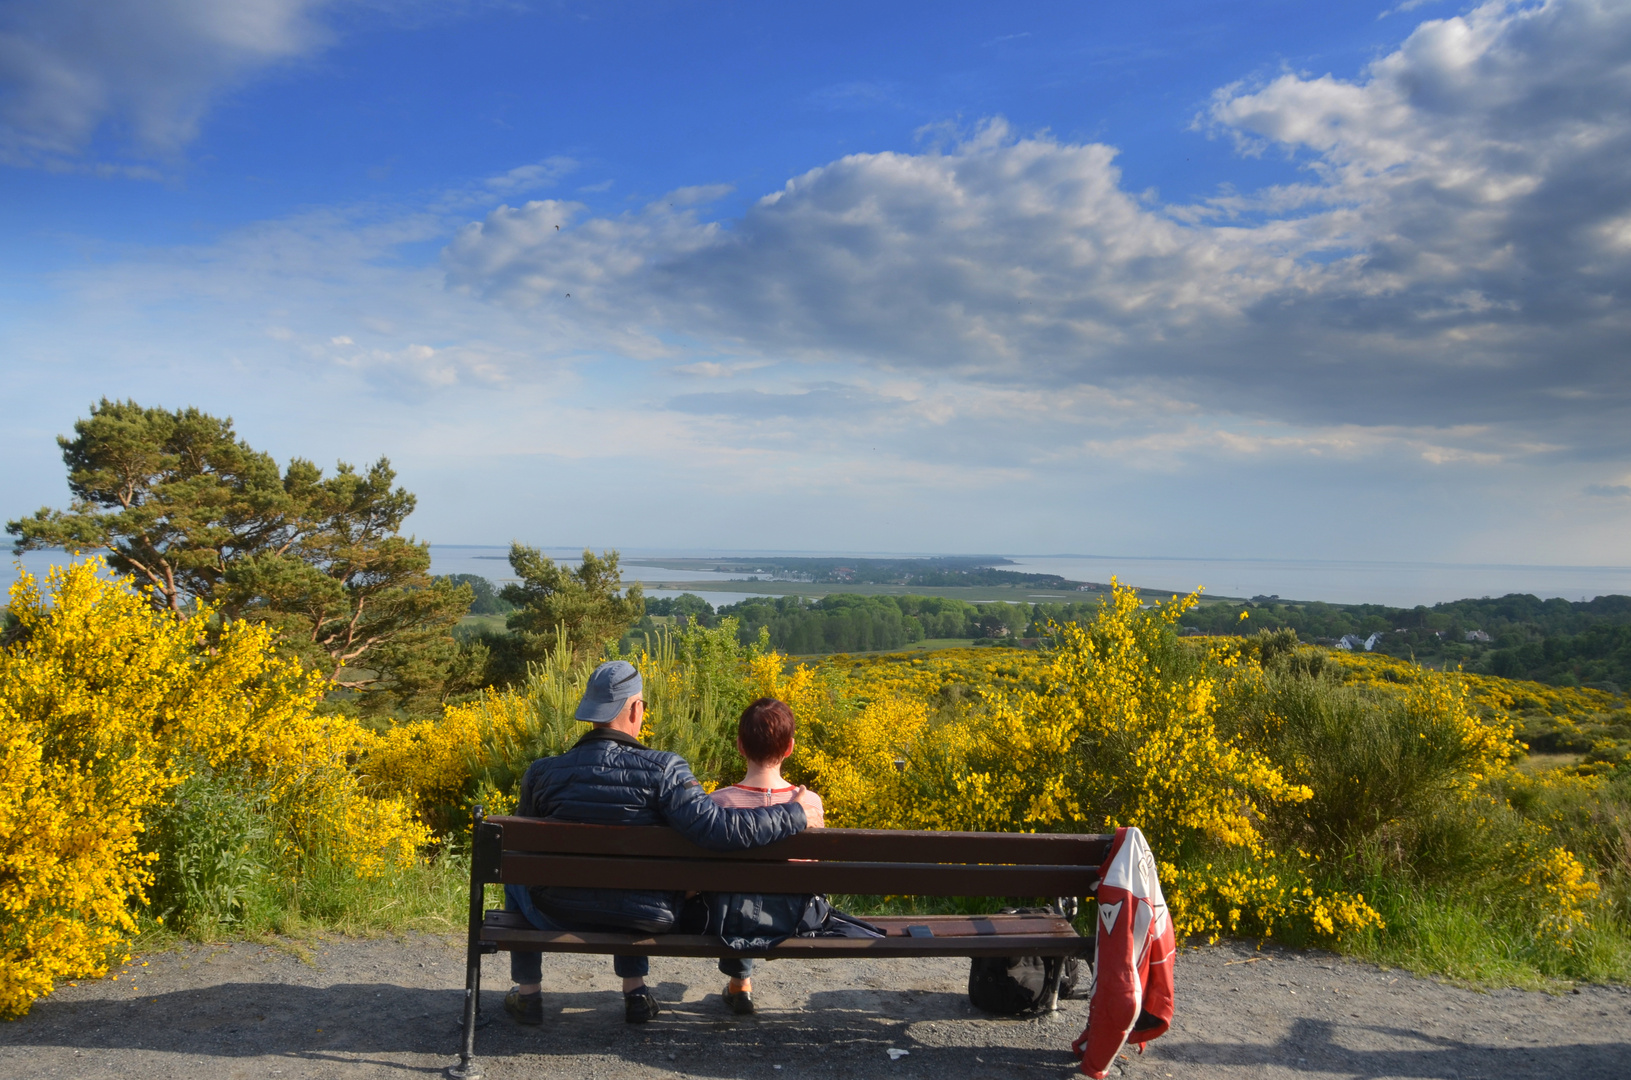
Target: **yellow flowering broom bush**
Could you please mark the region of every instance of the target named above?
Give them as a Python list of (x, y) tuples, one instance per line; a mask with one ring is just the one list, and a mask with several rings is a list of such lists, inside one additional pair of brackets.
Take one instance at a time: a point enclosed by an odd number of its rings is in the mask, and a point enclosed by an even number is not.
[(1378, 916), (1358, 896), (1314, 886), (1296, 859), (1284, 860), (1268, 849), (1260, 832), (1263, 807), (1308, 799), (1308, 788), (1287, 780), (1270, 758), (1219, 729), (1220, 690), (1237, 661), (1225, 652), (1199, 657), (1177, 644), (1173, 626), (1197, 598), (1192, 595), (1146, 611), (1135, 592), (1116, 583), (1092, 626), (1053, 626), (1051, 649), (1041, 653), (977, 650), (897, 659), (892, 672), (878, 662), (838, 661), (864, 705), (847, 713), (811, 716), (810, 749), (801, 756), (798, 773), (824, 795), (833, 824), (1016, 831), (1109, 831), (1123, 824), (1142, 827), (1160, 857), (1178, 932), (1214, 935), (1249, 927), (1265, 934), (1294, 921), (1331, 937), (1375, 924)]
[(271, 840), (296, 875), (315, 857), (344, 863), (362, 875), (411, 859), (426, 835), (401, 802), (366, 798), (350, 762), (367, 735), (351, 720), (314, 714), (323, 684), (276, 654), (270, 629), (247, 623), (228, 623), (211, 634), (209, 611), (187, 620), (156, 611), (126, 582), (105, 579), (99, 559), (53, 570), (44, 588), (24, 574), (11, 590), (9, 611), (16, 621), (0, 654), (0, 972), (0, 1014), (19, 1015), (63, 977), (97, 976), (120, 959), (151, 876), (153, 854), (143, 852), (143, 833), (170, 790), (197, 769), (240, 769), (256, 777), (279, 824)]

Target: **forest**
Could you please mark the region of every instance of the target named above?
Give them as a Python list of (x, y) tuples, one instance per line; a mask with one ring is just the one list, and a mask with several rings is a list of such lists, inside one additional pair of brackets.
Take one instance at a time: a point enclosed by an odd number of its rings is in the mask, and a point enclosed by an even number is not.
[(1277, 597), (1258, 597), (1243, 603), (1223, 603), (1198, 607), (1185, 614), (1184, 627), (1199, 634), (1228, 634), (1288, 628), (1309, 643), (1335, 645), (1344, 635), (1381, 635), (1374, 650), (1440, 667), (1459, 665), (1469, 671), (1568, 686), (1583, 686), (1618, 693), (1631, 686), (1631, 596), (1608, 595), (1580, 601), (1512, 594), (1497, 598), (1467, 599), (1414, 608), (1281, 602)]

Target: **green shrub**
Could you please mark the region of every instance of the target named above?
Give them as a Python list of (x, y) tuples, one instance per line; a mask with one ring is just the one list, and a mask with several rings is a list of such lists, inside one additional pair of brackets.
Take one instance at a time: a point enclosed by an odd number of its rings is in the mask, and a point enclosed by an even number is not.
[(255, 788), (242, 771), (217, 774), (202, 769), (180, 784), (151, 828), (154, 880), (149, 896), (151, 912), (176, 930), (195, 933), (240, 922), (267, 874), (270, 853), (264, 793)]
[(1347, 687), (1325, 675), (1306, 675), (1288, 666), (1265, 671), (1260, 707), (1278, 723), (1268, 722), (1264, 749), (1290, 778), (1311, 788), (1314, 796), (1304, 803), (1279, 807), (1275, 820), (1289, 841), (1321, 851), (1339, 850), (1387, 832), (1403, 843), (1410, 843), (1402, 834), (1422, 827), (1490, 766), (1486, 743), (1467, 737), (1467, 717), (1446, 698), (1427, 695), (1404, 695)]

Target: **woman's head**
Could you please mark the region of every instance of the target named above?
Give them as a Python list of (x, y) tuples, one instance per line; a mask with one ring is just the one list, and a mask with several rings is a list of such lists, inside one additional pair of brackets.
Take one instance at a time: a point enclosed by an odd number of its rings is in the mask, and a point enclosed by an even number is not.
[(756, 764), (775, 764), (786, 758), (793, 748), (796, 723), (790, 708), (784, 703), (772, 698), (760, 698), (748, 705), (739, 718), (738, 731), (738, 744), (745, 757)]

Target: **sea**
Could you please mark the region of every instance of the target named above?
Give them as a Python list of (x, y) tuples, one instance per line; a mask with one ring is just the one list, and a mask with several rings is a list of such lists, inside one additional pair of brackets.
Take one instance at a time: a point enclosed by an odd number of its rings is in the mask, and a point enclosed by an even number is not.
[[(1076, 581), (1107, 582), (1112, 578), (1142, 588), (1182, 593), (1201, 586), (1212, 596), (1238, 597), (1277, 596), (1286, 600), (1380, 604), (1401, 607), (1518, 593), (1580, 601), (1607, 594), (1631, 595), (1631, 566), (1577, 566), (1384, 561), (1177, 558), (1067, 554), (1052, 555), (1014, 554), (1002, 568), (1024, 572), (1054, 574)], [(641, 563), (641, 559), (720, 557), (905, 557), (898, 554), (867, 552), (799, 552), (624, 549), (621, 559), (625, 580), (680, 582), (716, 607), (740, 601), (745, 594), (718, 586), (736, 575), (711, 571), (666, 569)], [(437, 574), (476, 573), (500, 584), (513, 580), (505, 545), (432, 545), (432, 572)], [(68, 557), (62, 552), (28, 552), (13, 561), (37, 576)], [(563, 562), (576, 563), (582, 547), (542, 548), (543, 554)]]

